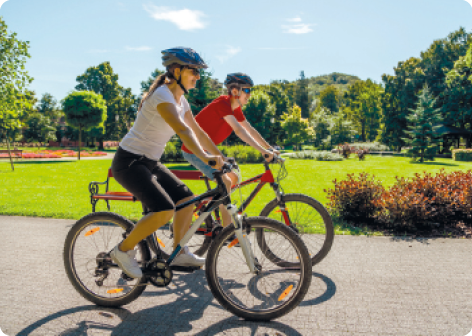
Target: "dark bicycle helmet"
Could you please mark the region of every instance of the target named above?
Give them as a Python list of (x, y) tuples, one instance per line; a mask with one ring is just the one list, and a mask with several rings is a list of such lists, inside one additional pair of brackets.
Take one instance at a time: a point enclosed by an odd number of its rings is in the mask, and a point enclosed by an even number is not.
[(248, 85), (251, 87), (255, 85), (254, 84), (251, 78), (247, 75), (243, 73), (237, 72), (239, 73), (234, 73), (228, 74), (223, 84), (227, 87), (231, 84)]
[(174, 48), (168, 49), (162, 51), (162, 64), (166, 68), (172, 64), (176, 63), (183, 66), (191, 66), (197, 68), (202, 68), (206, 69), (208, 67), (204, 61), (197, 52), (190, 48), (178, 47)]

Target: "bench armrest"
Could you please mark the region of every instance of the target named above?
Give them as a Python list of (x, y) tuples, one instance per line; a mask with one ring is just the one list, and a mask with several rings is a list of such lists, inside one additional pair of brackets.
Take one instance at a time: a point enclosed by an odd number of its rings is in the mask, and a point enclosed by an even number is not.
[(88, 188), (91, 195), (92, 196), (97, 195), (99, 192), (99, 185), (107, 185), (108, 183), (108, 181), (103, 182), (99, 182), (93, 181), (89, 183), (89, 187)]

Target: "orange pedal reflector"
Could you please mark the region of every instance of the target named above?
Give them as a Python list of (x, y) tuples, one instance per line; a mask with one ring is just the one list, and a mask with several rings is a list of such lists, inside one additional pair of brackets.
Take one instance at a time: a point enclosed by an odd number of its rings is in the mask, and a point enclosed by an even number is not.
[(109, 290), (106, 292), (109, 294), (113, 294), (121, 292), (125, 289), (123, 288), (119, 288), (115, 289)]
[(158, 237), (157, 240), (160, 245), (165, 248), (165, 244), (161, 241), (163, 240), (160, 240)]
[(228, 246), (228, 248), (230, 248), (237, 244), (239, 242), (238, 238), (234, 239)]
[(196, 213), (193, 213), (194, 216), (197, 220), (199, 217), (200, 216)]
[(94, 234), (95, 233), (101, 229), (98, 227), (93, 229), (92, 229), (85, 233), (85, 236), (90, 236)]
[(279, 296), (278, 301), (279, 301), (283, 300), (289, 293), (293, 288), (293, 285), (291, 285)]

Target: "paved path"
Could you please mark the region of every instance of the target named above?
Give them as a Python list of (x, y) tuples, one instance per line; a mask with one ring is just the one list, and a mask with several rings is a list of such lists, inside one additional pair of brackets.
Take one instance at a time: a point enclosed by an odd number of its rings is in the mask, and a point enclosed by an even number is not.
[(303, 303), (288, 315), (269, 323), (258, 323), (242, 321), (225, 311), (213, 298), (207, 286), (203, 271), (187, 274), (175, 275), (171, 286), (160, 289), (150, 286), (137, 300), (121, 309), (105, 309), (94, 306), (80, 297), (71, 286), (65, 274), (62, 262), (62, 250), (65, 237), (74, 221), (36, 218), (0, 216), (0, 328), (7, 335), (249, 335), (257, 336), (308, 335), (451, 335), (464, 336), (472, 330), (472, 245), (470, 240), (441, 239), (415, 240), (411, 241), (384, 237), (367, 237), (337, 236), (329, 256), (314, 269), (312, 285)]

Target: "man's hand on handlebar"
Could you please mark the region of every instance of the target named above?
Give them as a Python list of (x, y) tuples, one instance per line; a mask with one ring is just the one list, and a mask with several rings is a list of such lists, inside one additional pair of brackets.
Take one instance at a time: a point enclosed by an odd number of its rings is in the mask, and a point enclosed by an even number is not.
[(207, 163), (211, 166), (216, 169), (221, 170), (225, 162), (224, 161), (222, 156), (211, 155), (207, 155), (206, 158)]
[(272, 147), (271, 147), (267, 150), (271, 151), (279, 156), (280, 156), (281, 153), (279, 153), (281, 152), (277, 150)]

